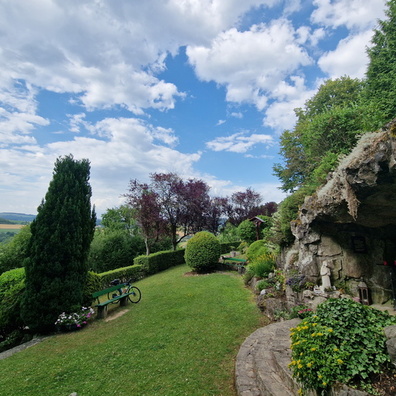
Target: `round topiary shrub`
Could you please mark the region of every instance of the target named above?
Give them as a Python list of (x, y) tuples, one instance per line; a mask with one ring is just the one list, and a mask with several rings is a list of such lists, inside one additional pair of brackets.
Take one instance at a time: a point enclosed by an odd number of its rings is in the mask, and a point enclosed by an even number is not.
[(185, 252), (185, 260), (189, 267), (198, 272), (206, 272), (214, 270), (218, 262), (220, 255), (220, 243), (214, 235), (206, 231), (201, 231), (196, 234), (188, 241)]

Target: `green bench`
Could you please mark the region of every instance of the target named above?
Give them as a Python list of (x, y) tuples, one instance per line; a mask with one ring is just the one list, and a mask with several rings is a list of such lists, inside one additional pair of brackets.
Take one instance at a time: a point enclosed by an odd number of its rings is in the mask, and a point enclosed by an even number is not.
[[(96, 292), (92, 294), (92, 298), (97, 301), (97, 305), (93, 306), (97, 308), (97, 314), (96, 319), (104, 319), (107, 315), (107, 308), (110, 303), (114, 303), (119, 302), (121, 306), (126, 306), (128, 302), (128, 296), (134, 292), (124, 293), (123, 291), (120, 295), (120, 290), (122, 290), (129, 285), (126, 283), (120, 283), (120, 284), (112, 286), (106, 289)], [(100, 302), (99, 298), (104, 295), (107, 295), (109, 299), (105, 301)], [(118, 293), (118, 295), (110, 298), (110, 296)]]
[(244, 273), (246, 264), (248, 263), (246, 259), (234, 258), (236, 257), (221, 256), (222, 262), (222, 264), (229, 265), (234, 267), (236, 266), (237, 271), (240, 273)]

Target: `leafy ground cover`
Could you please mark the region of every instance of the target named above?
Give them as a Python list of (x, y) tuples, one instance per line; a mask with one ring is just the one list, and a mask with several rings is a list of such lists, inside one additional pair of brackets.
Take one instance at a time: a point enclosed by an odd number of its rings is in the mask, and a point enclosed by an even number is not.
[(248, 289), (244, 288), (242, 279), (238, 275), (217, 273), (197, 276), (184, 276), (190, 268), (182, 265), (136, 283), (144, 295), (138, 305), (130, 305), (127, 313), (112, 321), (95, 321), (82, 330), (72, 333), (58, 335), (48, 338), (41, 343), (0, 361), (0, 394), (15, 395), (68, 395), (75, 391), (81, 396), (134, 394), (141, 395), (235, 395), (233, 381), (234, 359), (243, 340), (261, 325), (262, 318)]

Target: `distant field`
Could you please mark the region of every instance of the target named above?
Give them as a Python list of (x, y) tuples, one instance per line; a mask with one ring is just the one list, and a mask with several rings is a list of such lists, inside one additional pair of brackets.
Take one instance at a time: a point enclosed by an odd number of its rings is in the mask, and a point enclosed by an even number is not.
[(24, 228), (24, 225), (18, 224), (0, 224), (0, 229), (14, 230), (18, 230), (22, 228), (23, 226)]

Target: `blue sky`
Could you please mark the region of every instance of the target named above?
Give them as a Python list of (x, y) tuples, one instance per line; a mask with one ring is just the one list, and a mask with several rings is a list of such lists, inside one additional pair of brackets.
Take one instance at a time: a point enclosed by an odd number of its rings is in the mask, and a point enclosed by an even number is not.
[(280, 202), (285, 196), (279, 189), (280, 182), (272, 173), (273, 164), (279, 161), (279, 137), (283, 130), (294, 127), (295, 119), (293, 109), (302, 106), (326, 79), (347, 75), (364, 79), (367, 62), (365, 48), (369, 45), (373, 29), (384, 15), (384, 0), (125, 0), (0, 0), (0, 211), (34, 214), (48, 188), (56, 158), (72, 153), (76, 159), (88, 158), (91, 163), (92, 202), (100, 215), (110, 208), (122, 204), (130, 179), (148, 181), (152, 172), (175, 172), (183, 178), (203, 178), (210, 186), (212, 195), (227, 196), (250, 187), (261, 194), (264, 202)]

